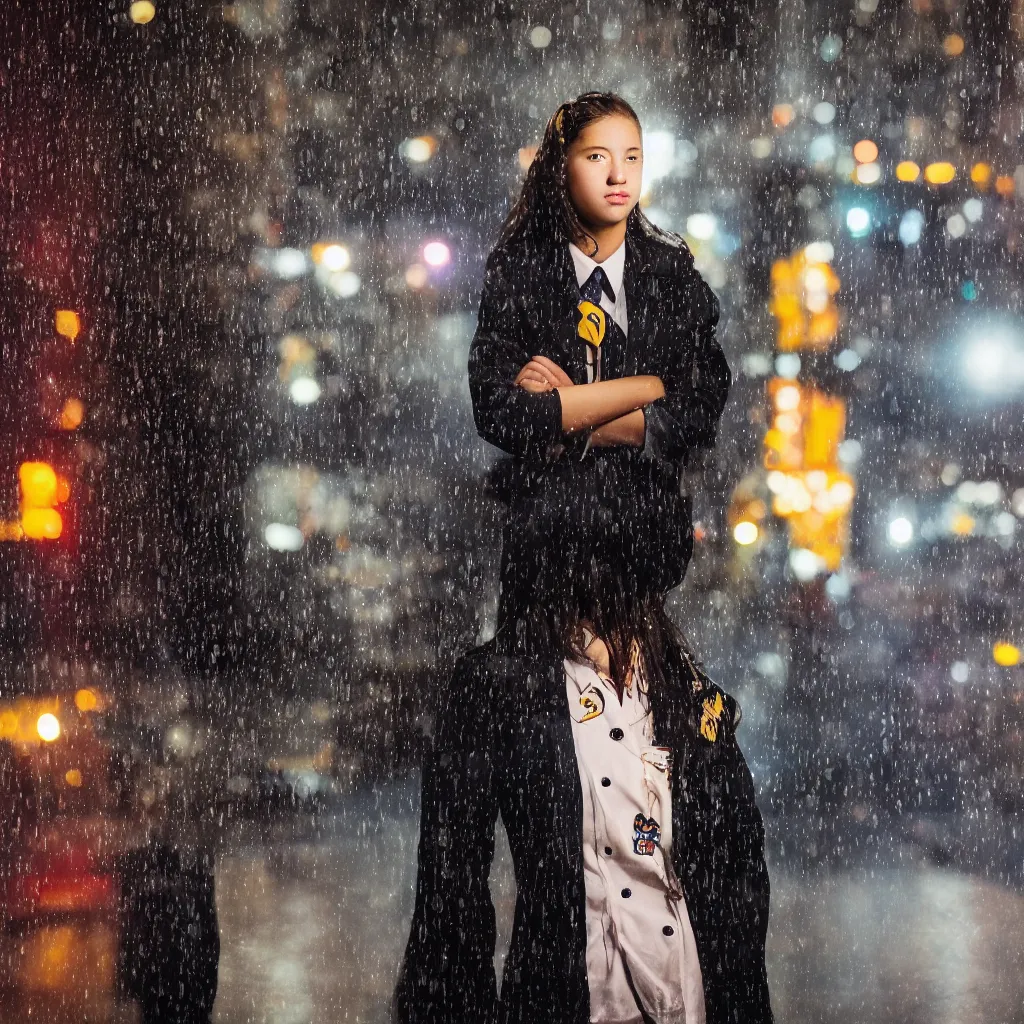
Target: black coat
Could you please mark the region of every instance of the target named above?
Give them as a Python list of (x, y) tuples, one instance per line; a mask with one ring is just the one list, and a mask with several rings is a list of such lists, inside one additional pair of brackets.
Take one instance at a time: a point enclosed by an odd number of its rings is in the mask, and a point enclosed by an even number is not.
[[(623, 285), (626, 296), (628, 328), (624, 352), (604, 352), (606, 377), (656, 374), (664, 384), (666, 395), (644, 408), (648, 451), (628, 446), (593, 448), (580, 460), (585, 436), (562, 433), (560, 396), (554, 391), (536, 394), (514, 385), (518, 371), (537, 353), (552, 359), (578, 384), (586, 383), (586, 347), (576, 334), (579, 289), (568, 245), (555, 245), (538, 254), (519, 241), (494, 250), (488, 257), (476, 332), (469, 352), (468, 373), (475, 420), (479, 435), (513, 457), (505, 477), (510, 508), (509, 531), (515, 531), (518, 520), (535, 514), (528, 506), (550, 487), (562, 502), (580, 471), (609, 469), (624, 509), (639, 518), (627, 528), (650, 564), (664, 574), (657, 584), (665, 591), (681, 582), (692, 550), (692, 511), (689, 497), (681, 494), (681, 471), (694, 453), (712, 448), (733, 377), (716, 336), (721, 304), (695, 268), (691, 252), (631, 228), (627, 233)], [(506, 536), (504, 577), (517, 543)]]
[[(497, 638), (461, 656), (439, 700), (432, 748), (425, 758), (415, 910), (396, 998), (397, 1019), (405, 1024), (531, 1024), (538, 1021), (584, 1024), (590, 1020), (586, 957), (586, 914), (582, 843), (582, 797), (561, 657), (509, 656)], [(672, 773), (673, 830), (672, 861), (683, 888), (695, 935), (704, 984), (708, 1024), (770, 1024), (772, 1019), (764, 964), (770, 887), (763, 854), (763, 826), (751, 777), (733, 732), (734, 701), (701, 673), (700, 692), (682, 658), (674, 654), (668, 666), (670, 696), (651, 692), (656, 738), (676, 751)], [(495, 915), (487, 884), (499, 811), (509, 836), (518, 891), (513, 934), (498, 1001), (494, 969)], [(721, 693), (725, 711), (714, 716), (714, 699)]]

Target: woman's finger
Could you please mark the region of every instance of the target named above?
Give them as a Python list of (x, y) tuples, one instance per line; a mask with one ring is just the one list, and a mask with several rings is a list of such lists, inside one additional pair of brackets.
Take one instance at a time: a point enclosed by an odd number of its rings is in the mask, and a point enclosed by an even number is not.
[(529, 372), (553, 384), (557, 384), (557, 375), (538, 361), (533, 359), (522, 368), (521, 372)]
[(553, 383), (557, 386), (568, 386), (572, 384), (572, 380), (558, 364), (548, 358), (541, 355), (535, 355), (531, 361), (538, 363), (543, 370), (548, 374)]
[(545, 379), (556, 386), (569, 379), (560, 370), (557, 366), (549, 361), (542, 361), (536, 358), (532, 358), (523, 369), (529, 369), (540, 374)]
[(553, 386), (553, 382), (550, 380), (548, 375), (535, 368), (528, 365), (521, 370), (514, 383), (518, 384), (527, 379)]
[(532, 359), (521, 368), (517, 377), (517, 381), (522, 374), (528, 372), (532, 372), (540, 375), (547, 379), (549, 375), (537, 361)]

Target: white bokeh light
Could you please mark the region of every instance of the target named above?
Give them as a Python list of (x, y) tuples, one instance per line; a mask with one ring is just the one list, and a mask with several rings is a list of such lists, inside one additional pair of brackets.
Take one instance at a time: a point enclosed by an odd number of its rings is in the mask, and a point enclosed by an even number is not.
[(708, 240), (713, 237), (717, 228), (717, 220), (714, 215), (705, 213), (695, 213), (688, 217), (686, 223), (686, 230), (689, 235), (700, 240)]
[(901, 547), (910, 543), (914, 535), (914, 528), (912, 523), (906, 516), (901, 516), (892, 520), (889, 524), (888, 531), (889, 539), (894, 546)]
[(321, 256), (322, 265), (329, 271), (336, 272), (347, 270), (351, 263), (351, 257), (347, 248), (339, 244), (330, 244), (325, 247)]
[(450, 262), (451, 256), (450, 249), (445, 243), (438, 241), (433, 241), (425, 245), (422, 253), (424, 262), (429, 266), (434, 268), (445, 266)]
[(267, 544), (271, 549), (279, 551), (297, 551), (302, 548), (304, 541), (302, 532), (296, 527), (280, 523), (269, 523), (264, 530), (264, 538)]
[(294, 379), (291, 383), (289, 389), (290, 398), (296, 405), (308, 405), (317, 401), (321, 394), (321, 387), (313, 378), (306, 376), (301, 376)]

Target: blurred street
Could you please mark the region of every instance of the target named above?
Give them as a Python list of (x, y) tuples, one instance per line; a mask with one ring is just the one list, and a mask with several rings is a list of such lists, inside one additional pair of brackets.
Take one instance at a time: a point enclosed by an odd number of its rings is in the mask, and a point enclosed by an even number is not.
[[(0, 762), (0, 1023), (143, 1024), (242, 1024), (383, 1023), (412, 908), (418, 817), (418, 765), (431, 733), (432, 699), (457, 656), (495, 631), (509, 461), (479, 436), (466, 373), (490, 254), (539, 156), (555, 111), (586, 90), (611, 90), (631, 103), (642, 133), (642, 176), (634, 216), (673, 234), (721, 305), (715, 329), (732, 381), (711, 451), (688, 450), (678, 469), (693, 510), (693, 557), (668, 611), (744, 714), (739, 734), (767, 824), (774, 893), (767, 959), (778, 1024), (1024, 1024), (1024, 432), (1024, 0), (726, 0), (546, 4), (533, 0), (114, 0), (12, 1), (0, 8)], [(501, 846), (492, 879), (505, 943), (515, 898), (507, 852)], [(564, 325), (542, 321), (531, 339), (542, 352)]]
[[(846, 1024), (1014, 1024), (1024, 1021), (1024, 890), (943, 861), (943, 850), (908, 841), (900, 828), (863, 829), (842, 851), (817, 843), (818, 828), (809, 817), (769, 818), (769, 864), (774, 885), (767, 960), (777, 1021)], [(342, 1021), (381, 1024), (389, 1020), (387, 1001), (405, 940), (412, 907), (418, 815), (418, 781), (414, 778), (352, 793), (337, 810), (318, 818), (306, 816), (236, 833), (218, 857), (215, 875), (222, 944), (219, 990), (213, 1017), (218, 1024), (331, 1024)], [(85, 980), (90, 970), (102, 969), (103, 929), (84, 922), (25, 945), (48, 949), (52, 979), (62, 956), (73, 966), (74, 986), (49, 991), (38, 970), (30, 980), (35, 992), (3, 1005), (2, 1021), (130, 1022), (133, 1010), (91, 1003)], [(516, 887), (502, 832), (491, 884), (499, 922), (498, 971), (510, 932)], [(1024, 840), (1018, 831), (1017, 849), (1004, 852), (1021, 866)], [(7, 970), (18, 962), (9, 943), (1, 966)]]

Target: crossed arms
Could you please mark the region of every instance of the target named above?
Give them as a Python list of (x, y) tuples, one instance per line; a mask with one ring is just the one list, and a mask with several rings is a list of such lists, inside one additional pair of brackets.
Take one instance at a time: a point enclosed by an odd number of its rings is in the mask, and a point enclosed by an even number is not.
[(718, 299), (700, 277), (688, 283), (688, 319), (679, 326), (684, 335), (659, 369), (659, 376), (644, 375), (576, 385), (553, 360), (530, 355), (529, 326), (516, 302), (511, 269), (495, 254), (488, 259), (476, 333), (471, 344), (468, 363), (470, 389), (476, 426), (481, 437), (513, 456), (548, 462), (553, 451), (592, 428), (590, 444), (642, 446), (643, 455), (679, 466), (692, 450), (712, 448), (731, 383), (731, 373), (715, 334), (719, 313)]
[(592, 427), (591, 444), (599, 446), (621, 445), (644, 446), (646, 429), (642, 408), (666, 394), (659, 376), (639, 375), (577, 386), (555, 362), (541, 355), (535, 355), (520, 371), (515, 380), (516, 385), (535, 395), (555, 390), (559, 393), (562, 431), (569, 433)]

